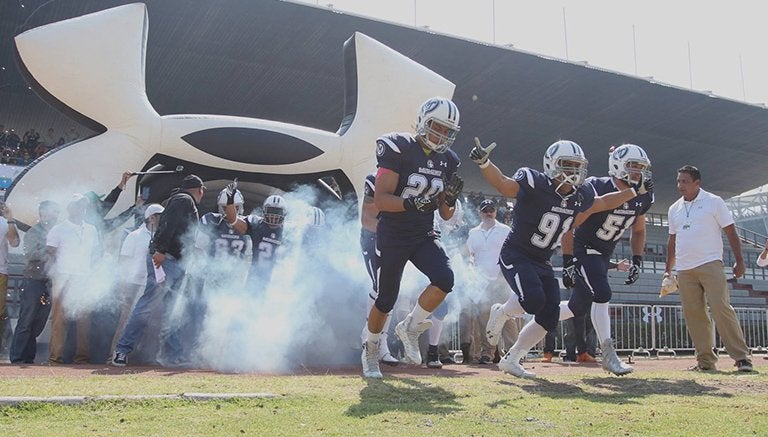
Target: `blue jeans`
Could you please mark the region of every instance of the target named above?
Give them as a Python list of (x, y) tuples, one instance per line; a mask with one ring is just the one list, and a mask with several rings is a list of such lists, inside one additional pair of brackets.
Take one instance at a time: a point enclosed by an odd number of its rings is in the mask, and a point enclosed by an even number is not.
[(166, 276), (165, 281), (159, 284), (156, 282), (153, 261), (150, 253), (147, 257), (147, 280), (144, 292), (137, 302), (121, 336), (117, 343), (115, 352), (127, 354), (133, 351), (138, 340), (142, 337), (152, 311), (152, 303), (156, 301), (158, 296), (162, 294), (163, 314), (161, 336), (161, 349), (167, 354), (181, 351), (180, 339), (166, 328), (177, 297), (184, 278), (185, 273), (177, 259), (167, 254), (162, 266)]
[[(47, 281), (25, 278), (23, 282), (20, 297), (20, 309), (18, 322), (14, 333), (10, 351), (10, 362), (15, 363), (33, 363), (35, 358), (37, 345), (36, 339), (42, 332), (47, 322), (51, 310), (50, 297), (50, 289)], [(44, 305), (40, 302), (43, 295), (47, 295), (49, 304)]]

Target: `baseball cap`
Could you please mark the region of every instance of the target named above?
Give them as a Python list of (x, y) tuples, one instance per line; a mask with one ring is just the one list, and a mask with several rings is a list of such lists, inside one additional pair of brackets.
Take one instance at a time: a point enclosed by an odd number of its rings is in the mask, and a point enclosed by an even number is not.
[(484, 199), (480, 204), (480, 205), (479, 209), (482, 211), (487, 208), (489, 207), (495, 209), (496, 209), (496, 205), (494, 201), (490, 199)]
[(203, 183), (202, 179), (195, 175), (187, 175), (183, 180), (181, 185), (181, 189), (203, 188), (206, 189)]
[(150, 204), (146, 209), (144, 213), (144, 218), (147, 219), (149, 218), (153, 215), (162, 213), (164, 211), (164, 207), (162, 205), (158, 204)]

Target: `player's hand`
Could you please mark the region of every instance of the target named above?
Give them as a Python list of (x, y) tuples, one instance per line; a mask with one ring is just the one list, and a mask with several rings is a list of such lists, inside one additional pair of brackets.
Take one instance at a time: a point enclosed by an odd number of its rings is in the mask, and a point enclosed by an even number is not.
[(629, 285), (635, 283), (639, 277), (640, 271), (640, 267), (642, 263), (642, 256), (635, 255), (632, 259), (632, 264), (628, 270), (628, 276), (625, 281), (625, 285)]
[(492, 150), (496, 147), (495, 141), (486, 147), (483, 147), (478, 137), (474, 138), (475, 145), (472, 149), (470, 153), (469, 157), (482, 168), (487, 167), (489, 160), (489, 156)]
[(421, 196), (416, 196), (408, 198), (404, 200), (404, 206), (405, 210), (410, 211), (418, 211), (424, 213), (431, 213), (435, 211), (438, 207), (438, 200), (437, 196), (431, 197), (423, 195)]
[(458, 174), (454, 173), (450, 180), (444, 183), (445, 203), (450, 207), (454, 207), (457, 200), (463, 190), (464, 182), (462, 178)]
[(654, 189), (654, 181), (650, 178), (641, 178), (643, 179), (634, 186), (634, 187), (638, 195), (643, 195), (647, 193), (653, 193)]
[(563, 286), (569, 289), (575, 286), (578, 273), (577, 273), (575, 264), (577, 260), (576, 258), (570, 255), (563, 255)]
[(235, 194), (237, 190), (237, 179), (235, 178), (234, 180), (225, 187), (225, 192), (227, 196), (227, 204), (234, 204), (234, 200)]

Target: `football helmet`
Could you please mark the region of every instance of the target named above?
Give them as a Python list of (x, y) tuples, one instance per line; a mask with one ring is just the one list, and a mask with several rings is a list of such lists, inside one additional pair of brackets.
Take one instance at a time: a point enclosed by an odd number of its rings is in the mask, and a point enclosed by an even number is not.
[[(243, 215), (244, 211), (244, 198), (242, 194), (239, 190), (235, 190), (234, 197), (234, 204), (236, 211), (236, 215)], [(218, 195), (217, 200), (218, 212), (223, 215), (225, 215), (225, 209), (227, 202), (227, 190), (225, 187)]]
[(579, 145), (572, 141), (564, 140), (560, 140), (549, 146), (543, 158), (544, 173), (550, 178), (559, 180), (562, 184), (566, 183), (575, 186), (581, 185), (586, 180), (588, 162), (582, 149)]
[[(632, 144), (623, 144), (613, 150), (609, 157), (609, 175), (626, 182), (630, 184), (635, 184), (644, 180), (651, 179), (652, 174), (650, 173), (651, 162), (644, 150), (639, 146)], [(641, 178), (633, 178), (633, 176), (641, 176)]]
[(274, 226), (278, 226), (283, 224), (286, 213), (286, 203), (283, 197), (279, 195), (270, 195), (265, 200), (262, 207), (264, 221), (268, 224)]
[[(429, 99), (422, 104), (417, 115), (416, 128), (416, 135), (421, 138), (424, 144), (432, 150), (438, 153), (443, 153), (449, 149), (454, 141), (459, 130), (459, 112), (457, 106), (450, 100), (445, 98), (435, 97)], [(438, 126), (443, 129), (436, 130)]]

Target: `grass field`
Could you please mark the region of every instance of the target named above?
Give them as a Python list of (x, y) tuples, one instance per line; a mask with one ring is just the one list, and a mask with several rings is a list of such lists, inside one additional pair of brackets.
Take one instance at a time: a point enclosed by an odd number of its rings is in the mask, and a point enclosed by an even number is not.
[(142, 374), (18, 377), (0, 375), (0, 396), (113, 395), (142, 395), (193, 392), (220, 393), (275, 393), (275, 398), (201, 401), (179, 400), (125, 400), (91, 401), (77, 406), (39, 403), (0, 407), (0, 436), (31, 435), (269, 435), (458, 435), (744, 435), (768, 433), (768, 366), (757, 363), (756, 372), (747, 375), (733, 372), (697, 373), (679, 370), (647, 371), (620, 378), (600, 372), (569, 371), (536, 380), (521, 380), (487, 369), (472, 375), (399, 370), (380, 381), (367, 381), (355, 374), (335, 374), (288, 376), (228, 375), (195, 372), (167, 373), (157, 376)]

